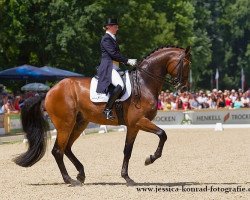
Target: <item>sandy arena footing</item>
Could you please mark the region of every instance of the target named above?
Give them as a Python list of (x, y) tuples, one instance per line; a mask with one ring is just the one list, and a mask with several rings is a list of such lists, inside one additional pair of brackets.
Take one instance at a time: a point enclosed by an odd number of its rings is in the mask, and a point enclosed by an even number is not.
[[(74, 199), (110, 199), (186, 199), (250, 199), (250, 129), (225, 129), (222, 131), (214, 131), (214, 129), (170, 129), (166, 130), (168, 138), (161, 158), (151, 165), (144, 166), (145, 157), (155, 152), (158, 144), (158, 138), (154, 134), (143, 132), (139, 133), (135, 143), (129, 167), (129, 174), (138, 185), (131, 187), (127, 187), (123, 178), (119, 177), (123, 158), (123, 152), (125, 137), (125, 132), (113, 132), (105, 134), (93, 134), (81, 136), (76, 142), (73, 147), (73, 151), (85, 167), (86, 177), (86, 181), (84, 185), (80, 187), (69, 187), (69, 185), (63, 183), (59, 170), (55, 161), (50, 152), (53, 146), (54, 140), (48, 142), (47, 152), (41, 160), (33, 166), (29, 168), (23, 168), (16, 165), (11, 161), (17, 154), (23, 153), (26, 149), (28, 145), (21, 142), (9, 144), (4, 144), (0, 145), (0, 185), (0, 199), (20, 199), (25, 200), (46, 199), (50, 200), (55, 199), (65, 200)], [(66, 166), (72, 178), (76, 177), (77, 171), (67, 158), (65, 159)]]

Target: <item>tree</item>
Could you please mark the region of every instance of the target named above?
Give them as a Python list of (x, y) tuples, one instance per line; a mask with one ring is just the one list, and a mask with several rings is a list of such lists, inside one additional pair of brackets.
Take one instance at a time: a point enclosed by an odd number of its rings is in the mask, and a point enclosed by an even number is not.
[(211, 82), (210, 80), (213, 69), (211, 66), (212, 53), (211, 49), (212, 45), (212, 41), (209, 35), (207, 28), (208, 27), (213, 23), (210, 17), (211, 16), (211, 12), (209, 9), (209, 4), (206, 3), (198, 0), (193, 2), (195, 8), (195, 12), (194, 16), (196, 20), (195, 19), (194, 30), (194, 44), (192, 50), (193, 57), (192, 62), (193, 81), (193, 85), (194, 89), (197, 88), (210, 88)]
[[(243, 68), (248, 78), (250, 71), (250, 23), (249, 0), (215, 0), (211, 1), (193, 0), (189, 1), (179, 0), (122, 0), (118, 1), (104, 0), (93, 1), (89, 0), (80, 1), (74, 0), (70, 1), (60, 0), (51, 1), (47, 0), (1, 0), (0, 5), (0, 69), (7, 68), (27, 63), (39, 66), (49, 65), (74, 71), (93, 77), (100, 59), (100, 52), (99, 43), (104, 32), (102, 28), (104, 22), (107, 17), (118, 17), (120, 26), (118, 37), (122, 53), (128, 57), (141, 59), (156, 48), (168, 44), (183, 47), (192, 46), (192, 62), (193, 82), (195, 88), (211, 88), (210, 79), (214, 77), (215, 69), (220, 68), (220, 87), (225, 88), (239, 86), (241, 68)], [(250, 86), (250, 79), (246, 78), (246, 80)]]
[[(221, 20), (221, 25), (226, 27), (226, 31), (224, 37), (228, 39), (225, 42), (225, 49), (226, 55), (224, 60), (226, 68), (227, 73), (234, 83), (234, 87), (240, 88), (240, 76), (241, 68), (243, 68), (246, 73), (246, 77), (250, 75), (250, 58), (249, 54), (250, 40), (250, 13), (249, 9), (250, 5), (250, 2), (246, 0), (240, 0), (236, 1), (230, 1), (232, 2), (226, 6), (226, 11)], [(249, 79), (246, 79), (248, 86), (250, 86), (250, 82)]]

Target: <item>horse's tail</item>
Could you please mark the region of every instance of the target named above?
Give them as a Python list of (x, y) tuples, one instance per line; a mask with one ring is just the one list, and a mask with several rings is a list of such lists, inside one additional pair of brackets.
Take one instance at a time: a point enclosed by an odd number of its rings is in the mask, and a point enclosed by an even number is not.
[(14, 161), (17, 165), (19, 165), (23, 167), (29, 167), (36, 163), (37, 162), (44, 156), (46, 149), (46, 133), (48, 129), (48, 123), (43, 114), (42, 108), (41, 106), (42, 102), (46, 95), (40, 95), (42, 96), (37, 96), (30, 98), (25, 101), (23, 106), (21, 110), (21, 121), (23, 129), (23, 130), (26, 134), (26, 135), (28, 142), (28, 148), (27, 152), (24, 153), (15, 158)]

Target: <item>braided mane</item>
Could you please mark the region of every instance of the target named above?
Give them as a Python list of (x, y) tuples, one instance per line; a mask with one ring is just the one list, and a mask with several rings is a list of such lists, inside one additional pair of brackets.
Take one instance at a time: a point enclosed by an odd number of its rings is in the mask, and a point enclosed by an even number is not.
[(170, 45), (164, 45), (166, 46), (161, 46), (157, 48), (156, 48), (149, 53), (141, 59), (138, 63), (139, 66), (143, 61), (149, 57), (154, 53), (165, 48), (174, 48), (185, 49), (178, 46)]

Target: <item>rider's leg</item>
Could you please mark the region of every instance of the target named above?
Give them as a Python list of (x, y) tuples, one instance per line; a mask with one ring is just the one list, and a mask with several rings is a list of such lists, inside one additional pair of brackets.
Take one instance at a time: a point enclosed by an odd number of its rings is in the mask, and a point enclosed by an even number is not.
[(120, 75), (117, 71), (118, 70), (112, 69), (112, 74), (111, 78), (112, 86), (113, 84), (116, 88), (117, 85), (119, 85), (123, 88), (121, 89), (124, 89), (124, 84), (122, 79)]
[(112, 71), (112, 83), (115, 87), (115, 88), (110, 96), (110, 97), (103, 112), (107, 119), (112, 119), (114, 118), (112, 114), (112, 108), (116, 100), (118, 99), (122, 92), (124, 88), (124, 84), (121, 77), (120, 76), (118, 72), (114, 69)]

